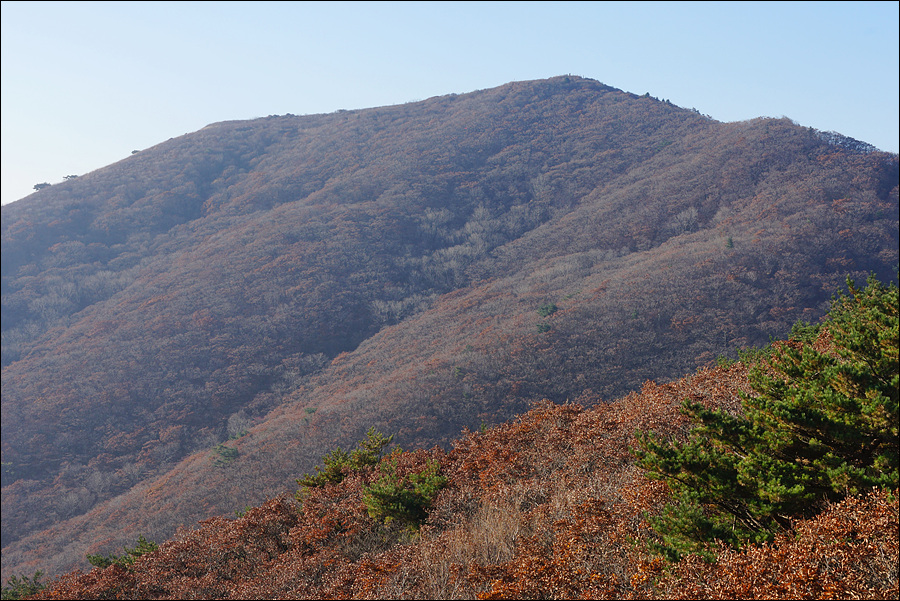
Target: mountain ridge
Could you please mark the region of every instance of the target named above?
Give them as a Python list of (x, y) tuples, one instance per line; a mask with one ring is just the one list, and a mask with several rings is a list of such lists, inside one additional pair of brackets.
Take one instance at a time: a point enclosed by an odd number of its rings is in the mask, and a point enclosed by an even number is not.
[[(179, 476), (265, 497), (308, 468), (328, 449), (378, 424), (408, 445), (449, 441), (461, 428), (508, 419), (541, 397), (614, 399), (650, 380), (676, 377), (723, 354), (783, 334), (796, 319), (816, 320), (848, 275), (861, 280), (871, 270), (888, 280), (897, 258), (897, 156), (828, 144), (818, 133), (780, 118), (721, 125), (696, 113), (587, 80), (561, 77), (382, 108), (215, 124), (143, 151), (104, 169), (46, 189), (3, 209), (3, 460), (13, 471), (4, 473), (4, 571), (39, 552), (11, 547), (19, 539), (33, 549), (62, 544), (66, 520), (79, 520), (94, 545), (114, 513), (109, 503), (132, 504), (148, 489), (169, 490), (161, 483)], [(181, 523), (175, 515), (162, 518), (141, 501), (117, 536), (131, 542), (136, 528), (157, 539)], [(241, 448), (246, 467), (210, 468), (209, 452), (219, 443)], [(239, 495), (210, 494), (206, 512), (235, 510)]]

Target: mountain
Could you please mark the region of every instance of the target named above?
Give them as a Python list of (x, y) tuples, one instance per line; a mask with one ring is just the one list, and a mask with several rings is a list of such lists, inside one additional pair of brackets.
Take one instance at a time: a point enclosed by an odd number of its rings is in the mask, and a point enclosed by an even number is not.
[(110, 552), (143, 536), (164, 541), (181, 525), (241, 510), (288, 490), (334, 446), (348, 447), (373, 425), (407, 448), (446, 446), (464, 430), (507, 421), (543, 398), (597, 405), (638, 390), (646, 380), (671, 381), (726, 354), (785, 335), (797, 320), (817, 321), (847, 278), (895, 280), (898, 261), (898, 157), (854, 140), (775, 118), (725, 124), (664, 102), (570, 75), (375, 109), (219, 123), (139, 152), (111, 166), (44, 189), (2, 209), (2, 333), (3, 577), (42, 568), (51, 574), (85, 566), (84, 554)]
[[(584, 406), (543, 402), (514, 420), (459, 437), (449, 450), (385, 451), (390, 442), (371, 431), (352, 454), (326, 456), (327, 469), (305, 478), (295, 500), (285, 494), (231, 517), (211, 518), (154, 548), (141, 540), (116, 557), (91, 557), (95, 570), (67, 574), (48, 584), (36, 599), (272, 599), (739, 599), (897, 598), (898, 496), (886, 489), (804, 504), (804, 514), (769, 543), (734, 549), (727, 544), (712, 548), (713, 562), (694, 554), (667, 565), (647, 544), (658, 541), (646, 518), (659, 515), (672, 494), (669, 485), (647, 477), (630, 450), (640, 445), (635, 429), (684, 442), (691, 420), (679, 409), (684, 399), (739, 416), (741, 395), (761, 392), (753, 374), (760, 364), (802, 344), (796, 337), (789, 344), (776, 343), (747, 362), (723, 363), (668, 384), (649, 383), (618, 401)], [(897, 382), (897, 287), (884, 297), (894, 319), (871, 319), (880, 313), (878, 303), (864, 302), (868, 320), (831, 320), (838, 328), (817, 334), (811, 347), (850, 359), (847, 348), (836, 349), (842, 324), (880, 332), (884, 347), (857, 345), (854, 350), (871, 360), (869, 375), (891, 373)], [(893, 489), (897, 483), (897, 393), (890, 402), (887, 382), (871, 376), (868, 392), (884, 391), (882, 409), (894, 405), (893, 432), (879, 437), (893, 455)], [(821, 386), (819, 374), (791, 381), (798, 388)]]

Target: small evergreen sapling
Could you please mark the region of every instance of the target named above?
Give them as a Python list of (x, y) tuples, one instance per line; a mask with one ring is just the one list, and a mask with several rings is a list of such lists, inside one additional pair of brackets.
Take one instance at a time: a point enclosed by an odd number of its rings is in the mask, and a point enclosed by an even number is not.
[(87, 555), (87, 560), (91, 565), (102, 569), (114, 565), (126, 568), (132, 565), (136, 559), (145, 554), (158, 550), (158, 544), (148, 540), (142, 535), (140, 535), (134, 548), (123, 547), (125, 552), (123, 555), (119, 556), (111, 553), (106, 556), (100, 555)]
[(334, 449), (323, 457), (324, 467), (316, 467), (316, 474), (307, 474), (296, 480), (301, 489), (297, 495), (299, 500), (304, 490), (341, 482), (349, 472), (367, 467), (372, 467), (378, 464), (384, 454), (384, 450), (392, 441), (394, 435), (386, 436), (372, 427), (367, 432), (366, 438), (357, 443), (357, 449), (349, 453), (339, 448)]
[(2, 595), (0, 599), (5, 600), (13, 600), (24, 599), (39, 592), (44, 589), (46, 585), (40, 582), (44, 572), (39, 570), (30, 578), (24, 575), (20, 577), (14, 575), (8, 578), (5, 586), (2, 587)]
[(447, 478), (440, 473), (441, 467), (437, 461), (428, 459), (424, 468), (419, 472), (412, 472), (402, 476), (398, 474), (397, 456), (387, 458), (379, 466), (382, 476), (374, 483), (364, 488), (363, 500), (371, 517), (386, 522), (395, 522), (403, 524), (414, 531), (427, 519), (427, 512), (439, 491), (447, 485)]

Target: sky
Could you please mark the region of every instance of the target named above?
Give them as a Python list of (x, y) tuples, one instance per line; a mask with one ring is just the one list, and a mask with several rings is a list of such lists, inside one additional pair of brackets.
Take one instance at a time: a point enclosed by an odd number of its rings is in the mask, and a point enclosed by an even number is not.
[(250, 119), (275, 114), (316, 114), (405, 103), (452, 93), (460, 94), (507, 83), (570, 74), (590, 78), (629, 92), (654, 96), (724, 121), (787, 116), (802, 125), (840, 133), (893, 153), (899, 152), (900, 24), (899, 2), (70, 2), (2, 1), (2, 86), (2, 204), (31, 195), (35, 183), (59, 183), (66, 175), (81, 175), (128, 157), (133, 152), (221, 121)]

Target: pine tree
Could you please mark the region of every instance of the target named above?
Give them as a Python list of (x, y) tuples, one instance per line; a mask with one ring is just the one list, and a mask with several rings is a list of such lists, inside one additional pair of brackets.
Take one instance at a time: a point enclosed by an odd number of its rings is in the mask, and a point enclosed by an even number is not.
[(412, 472), (403, 476), (398, 475), (397, 456), (395, 455), (380, 464), (379, 468), (382, 474), (379, 480), (364, 488), (363, 500), (371, 517), (388, 522), (396, 522), (406, 525), (410, 530), (415, 530), (427, 519), (428, 510), (440, 490), (447, 485), (448, 479), (441, 474), (441, 466), (437, 461), (429, 460), (420, 472)]
[(3, 601), (23, 599), (35, 594), (44, 589), (46, 585), (40, 582), (44, 572), (39, 570), (30, 578), (24, 575), (20, 577), (14, 575), (8, 578), (6, 585), (2, 587), (2, 594), (0, 597)]
[(696, 423), (685, 444), (660, 440), (652, 434), (638, 433), (639, 448), (634, 451), (647, 476), (667, 480), (675, 500), (653, 522), (660, 539), (656, 549), (673, 560), (688, 552), (703, 552), (706, 543), (719, 539), (736, 547), (748, 542), (768, 541), (798, 518), (811, 517), (831, 501), (875, 487), (898, 488), (898, 386), (900, 382), (898, 363), (898, 286), (884, 286), (872, 277), (863, 291), (848, 280), (849, 295), (837, 297), (815, 343), (793, 340), (773, 344), (768, 355), (749, 370), (753, 393), (742, 397), (743, 415), (733, 415), (685, 400), (682, 410)]
[(349, 472), (378, 465), (384, 453), (384, 449), (393, 441), (393, 435), (385, 436), (374, 428), (370, 427), (365, 438), (357, 443), (357, 449), (349, 453), (339, 448), (332, 450), (323, 457), (324, 468), (316, 466), (316, 474), (306, 474), (296, 481), (301, 488), (297, 494), (298, 500), (302, 499), (305, 489), (320, 487), (330, 484), (340, 483)]

